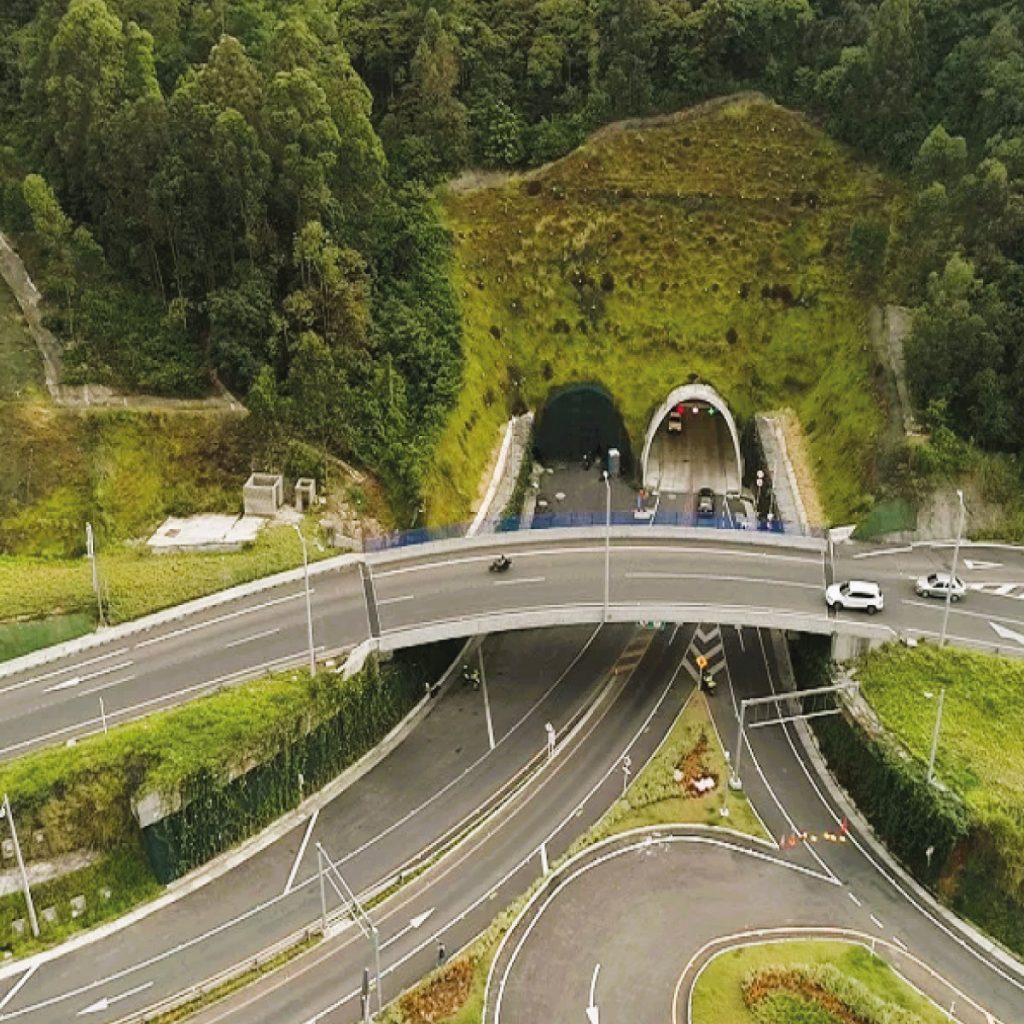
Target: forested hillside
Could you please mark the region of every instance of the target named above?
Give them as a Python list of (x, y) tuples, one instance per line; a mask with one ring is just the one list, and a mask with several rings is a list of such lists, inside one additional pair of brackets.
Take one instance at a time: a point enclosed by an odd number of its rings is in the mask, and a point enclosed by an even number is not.
[(7, 0), (0, 10), (0, 122), (4, 130), (2, 225), (17, 234), (46, 290), (78, 376), (177, 395), (207, 389), (213, 374), (247, 398), (270, 438), (293, 434), (356, 458), (382, 474), (399, 503), (411, 507), (421, 487), (423, 465), (458, 390), (461, 370), (458, 300), (449, 282), (450, 250), (428, 187), (468, 164), (515, 168), (562, 156), (593, 128), (616, 118), (678, 108), (709, 96), (752, 86), (819, 119), (834, 136), (911, 179), (912, 195), (892, 226), (878, 226), (853, 240), (863, 265), (886, 269), (866, 284), (922, 308), (909, 346), (910, 384), (932, 427), (944, 424), (992, 449), (1019, 451), (1024, 426), (1024, 9), (1010, 0), (611, 0), (368, 0)]

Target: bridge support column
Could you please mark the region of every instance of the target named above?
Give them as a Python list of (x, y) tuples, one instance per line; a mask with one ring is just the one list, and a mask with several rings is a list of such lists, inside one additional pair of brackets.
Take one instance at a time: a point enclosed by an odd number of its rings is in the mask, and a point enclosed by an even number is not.
[(881, 645), (883, 641), (879, 639), (860, 637), (848, 634), (832, 633), (831, 657), (833, 661), (842, 662), (853, 660), (864, 655)]

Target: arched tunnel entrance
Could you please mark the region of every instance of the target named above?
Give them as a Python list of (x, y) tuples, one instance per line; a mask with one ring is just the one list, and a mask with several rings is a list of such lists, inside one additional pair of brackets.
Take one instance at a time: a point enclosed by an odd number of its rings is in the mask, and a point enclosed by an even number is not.
[(538, 418), (534, 436), (534, 451), (540, 462), (547, 464), (561, 461), (572, 462), (581, 461), (586, 455), (595, 460), (603, 457), (610, 448), (617, 448), (620, 454), (620, 473), (627, 474), (633, 465), (629, 438), (621, 415), (608, 391), (596, 383), (577, 383), (555, 390), (549, 397)]
[(643, 486), (653, 490), (693, 493), (707, 487), (719, 495), (739, 490), (743, 475), (743, 466), (738, 429), (728, 405), (715, 389), (705, 384), (689, 384), (674, 388), (655, 411), (648, 426), (642, 458)]

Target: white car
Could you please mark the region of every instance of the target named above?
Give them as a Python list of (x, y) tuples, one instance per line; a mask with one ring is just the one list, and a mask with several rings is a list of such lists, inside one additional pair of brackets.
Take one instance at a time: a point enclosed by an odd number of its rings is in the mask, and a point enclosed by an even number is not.
[(945, 599), (948, 594), (951, 601), (958, 601), (966, 595), (966, 587), (963, 581), (945, 572), (937, 572), (918, 578), (915, 583), (915, 590), (918, 595)]
[(884, 600), (880, 587), (875, 583), (866, 581), (852, 580), (833, 584), (826, 589), (825, 600), (829, 607), (844, 610), (865, 610), (869, 615), (883, 610)]

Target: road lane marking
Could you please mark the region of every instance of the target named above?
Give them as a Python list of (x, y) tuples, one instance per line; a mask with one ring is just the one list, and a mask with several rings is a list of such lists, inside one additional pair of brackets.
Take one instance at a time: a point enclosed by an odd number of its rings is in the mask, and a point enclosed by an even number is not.
[(376, 604), (380, 606), (413, 600), (415, 600), (417, 595), (408, 594), (389, 598), (378, 598)]
[(84, 1008), (78, 1011), (78, 1016), (106, 1011), (112, 1005), (148, 989), (154, 984), (152, 980), (124, 992), (116, 996), (110, 997), (104, 997)]
[[(295, 594), (288, 595), (244, 608), (184, 627), (138, 642), (133, 646), (137, 649), (152, 645), (227, 621), (267, 608), (291, 601), (302, 599), (305, 593), (301, 591)], [(315, 588), (310, 588), (310, 595), (315, 594)]]
[(820, 592), (824, 588), (819, 584), (813, 584), (756, 577), (732, 576), (715, 574), (712, 578), (707, 574), (693, 573), (655, 572), (640, 572), (626, 573), (624, 578), (647, 580), (670, 579), (689, 580), (696, 579), (703, 580), (707, 582), (735, 582), (765, 584), (776, 586), (786, 586), (812, 590)]
[(39, 965), (36, 963), (31, 965), (16, 983), (0, 1001), (0, 1010), (7, 1006), (38, 969)]
[(989, 622), (992, 628), (1000, 638), (1013, 641), (1020, 645), (1024, 646), (1024, 636), (1020, 633), (1005, 627), (995, 622)]
[(225, 644), (225, 648), (232, 648), (279, 633), (281, 628), (272, 628), (232, 642)]
[(908, 952), (908, 948), (906, 944), (898, 937), (894, 935), (892, 941), (904, 952)]
[(599, 1010), (595, 1002), (596, 989), (596, 985), (600, 969), (600, 963), (596, 963), (591, 981), (589, 993), (589, 1002), (586, 1009), (586, 1013), (588, 1024), (599, 1024)]
[(320, 811), (319, 806), (313, 811), (291, 869), (283, 891), (282, 896), (287, 895), (294, 883), (297, 872), (305, 852)]
[(847, 895), (856, 906), (860, 907), (862, 904), (860, 900), (851, 892), (848, 892)]
[(129, 667), (134, 663), (130, 659), (123, 662), (83, 675), (71, 677), (56, 684), (46, 688), (43, 692), (47, 693), (76, 687), (85, 681)]
[[(964, 610), (951, 604), (951, 615), (966, 616), (990, 621), (995, 620), (1017, 626), (1024, 627), (1024, 622), (1005, 615), (983, 613)], [(902, 604), (911, 605), (916, 607), (929, 608), (940, 611), (944, 608), (944, 601), (933, 601), (929, 602), (911, 599), (901, 599)], [(926, 632), (922, 630), (918, 632)]]
[(0, 688), (0, 696), (61, 674), (74, 671), (83, 667), (127, 654), (127, 650), (117, 650), (89, 659), (49, 671), (33, 677), (5, 687)]
[(408, 925), (406, 925), (380, 945), (381, 950), (386, 949), (410, 932), (419, 928), (431, 917), (436, 908), (432, 907), (427, 910), (409, 919)]
[(884, 930), (884, 926), (877, 916), (871, 913), (870, 918), (873, 924), (880, 930)]
[(1002, 567), (1002, 563), (980, 560), (965, 559), (963, 561), (965, 568), (969, 570), (984, 570), (998, 568)]
[(516, 578), (505, 580), (497, 580), (493, 581), (493, 586), (503, 586), (519, 584), (541, 583), (546, 581), (546, 577), (532, 577)]
[(906, 546), (877, 551), (864, 552), (856, 553), (851, 556), (854, 559), (860, 559), (884, 556), (901, 553), (913, 552), (913, 546)]

